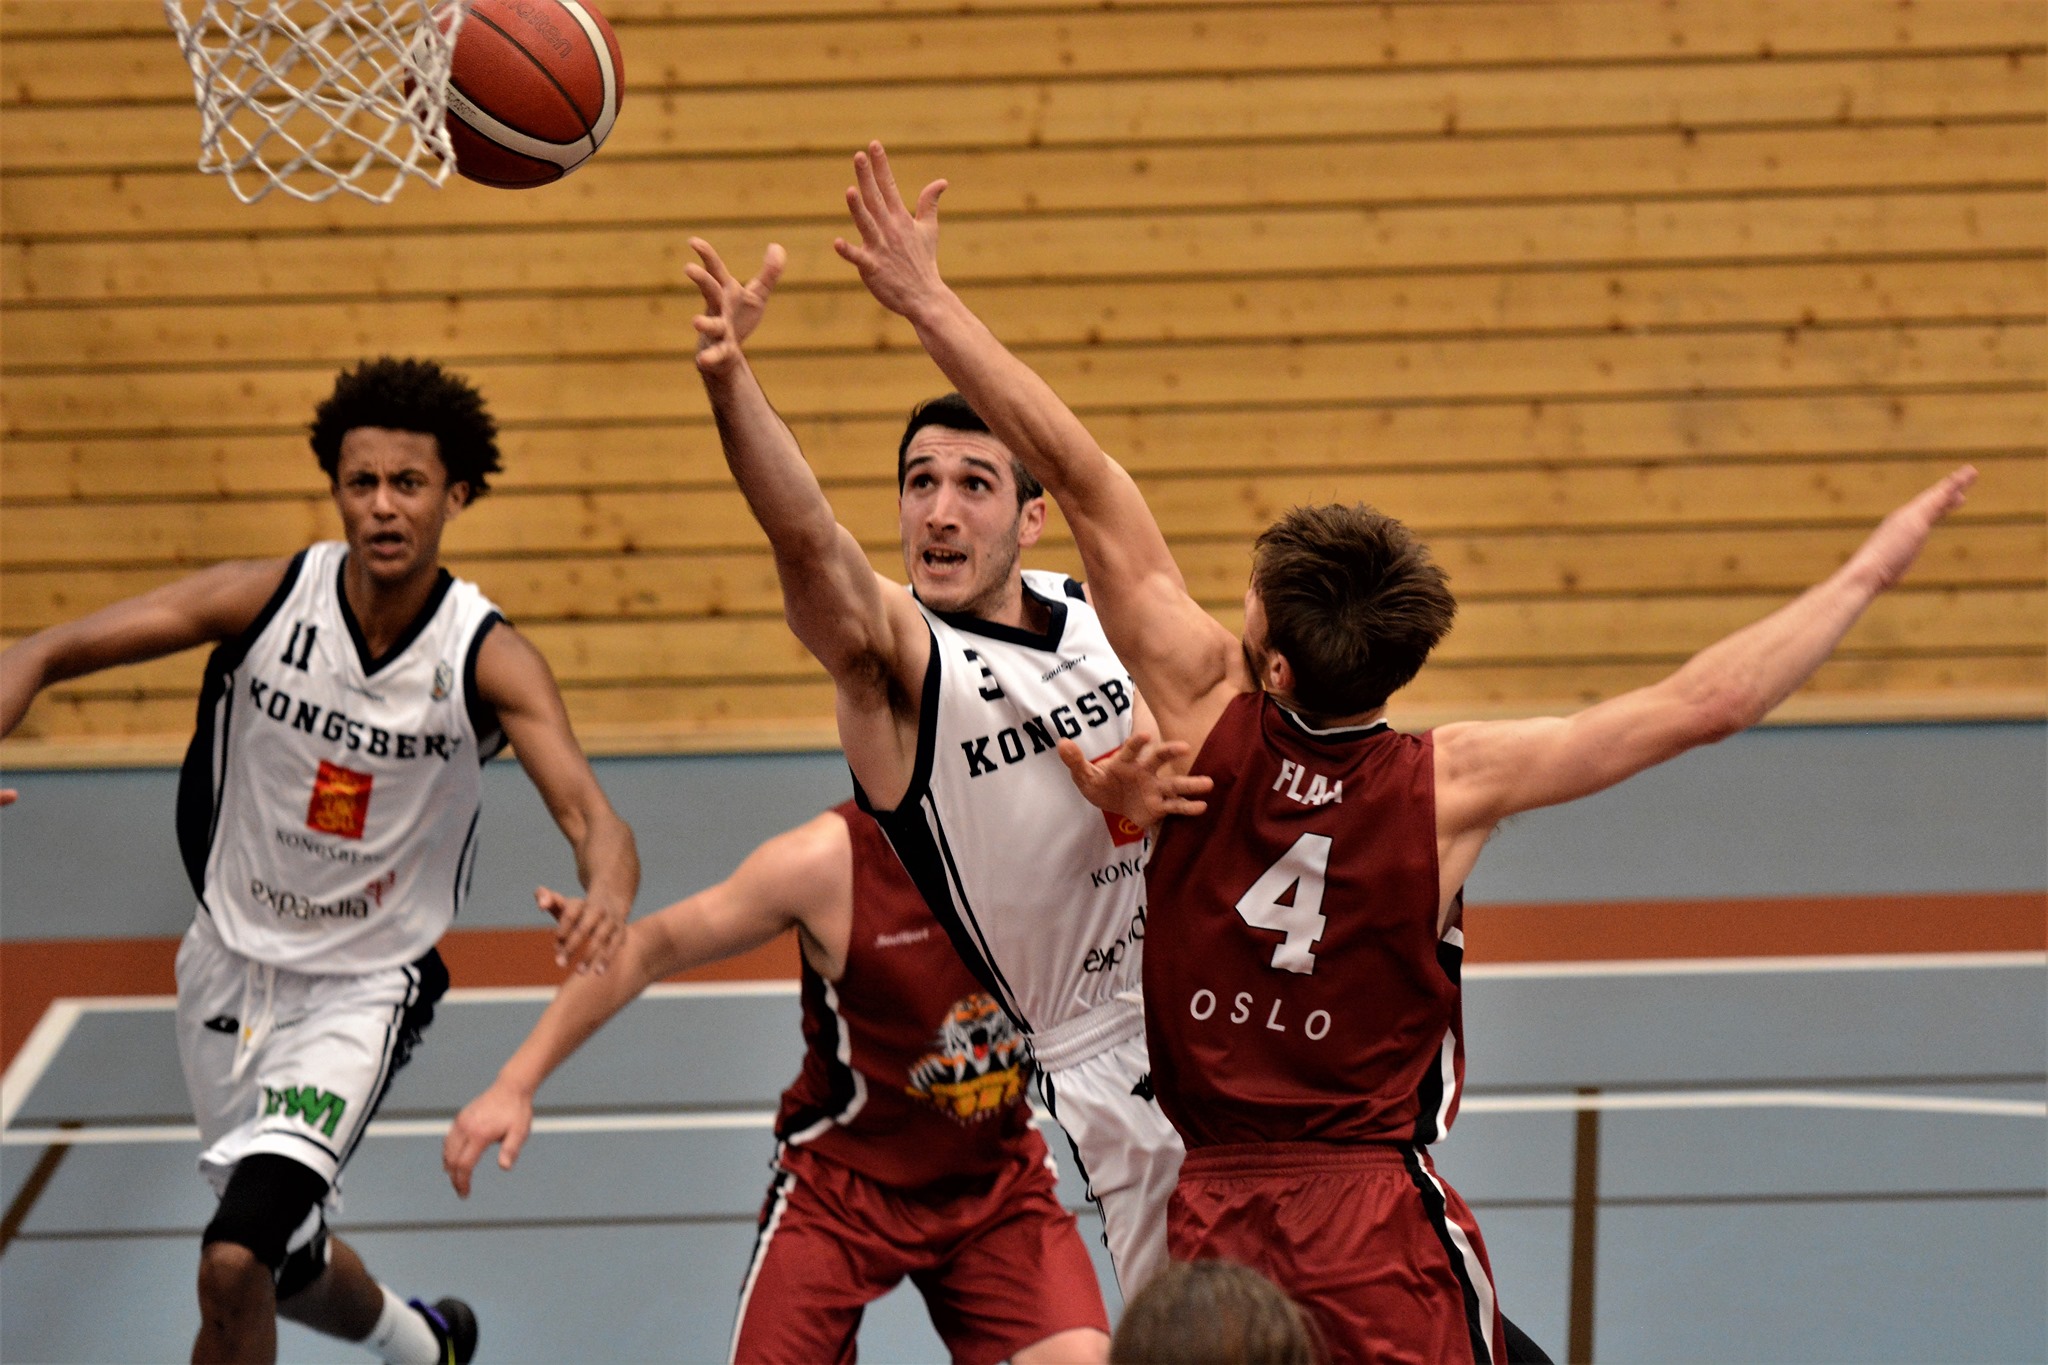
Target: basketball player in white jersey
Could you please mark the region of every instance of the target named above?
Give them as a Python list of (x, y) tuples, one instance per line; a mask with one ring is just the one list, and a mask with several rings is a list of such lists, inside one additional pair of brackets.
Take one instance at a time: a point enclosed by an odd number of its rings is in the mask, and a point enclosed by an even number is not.
[(460, 1300), (408, 1304), (370, 1276), (352, 1249), (326, 1231), (346, 1162), (448, 983), (435, 944), (461, 907), (474, 869), (482, 764), (509, 741), (575, 850), (585, 898), (555, 903), (559, 961), (599, 971), (621, 940), (639, 872), (632, 833), (609, 805), (576, 741), (548, 665), (477, 590), (439, 567), (443, 527), (484, 491), (499, 466), (493, 422), (474, 388), (429, 361), (382, 359), (343, 372), (311, 424), (312, 447), (330, 483), (347, 540), (316, 544), (286, 560), (229, 562), (21, 641), (0, 655), (0, 734), (12, 731), (44, 685), (213, 642), (177, 803), (179, 844), (199, 905), (177, 959), (179, 1051), (205, 1148), (199, 1166), (222, 1199), (203, 1237), (195, 1360), (271, 1361), (279, 1314), (398, 1362), (468, 1361), (477, 1324)]
[(1152, 1098), (1139, 995), (1145, 831), (1088, 805), (1063, 768), (1057, 745), (1071, 739), (1091, 758), (1114, 752), (1132, 736), (1136, 693), (1079, 584), (1058, 574), (1019, 570), (1019, 554), (1038, 540), (1046, 514), (1041, 490), (957, 395), (930, 401), (913, 413), (898, 451), (900, 529), (909, 589), (878, 574), (835, 515), (795, 440), (753, 375), (741, 345), (760, 320), (784, 256), (772, 246), (760, 277), (742, 286), (705, 241), (691, 241), (705, 264), (688, 267), (705, 298), (697, 359), (731, 468), (774, 549), (789, 625), (834, 678), (838, 728), (863, 807), (875, 816), (964, 960), (1031, 1041), (1045, 1102), (1067, 1133), (1102, 1217), (1122, 1290), (1132, 1294), (1164, 1257), (1164, 1207), (1180, 1163), (1180, 1144)]

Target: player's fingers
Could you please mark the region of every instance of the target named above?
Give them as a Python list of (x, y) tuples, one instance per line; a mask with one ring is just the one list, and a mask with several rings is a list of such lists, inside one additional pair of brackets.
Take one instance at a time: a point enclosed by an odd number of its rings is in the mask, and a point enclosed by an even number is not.
[(530, 1130), (530, 1120), (523, 1119), (512, 1124), (501, 1140), (498, 1161), (499, 1169), (506, 1171), (513, 1170)]
[(1098, 775), (1094, 765), (1087, 759), (1078, 745), (1073, 740), (1063, 739), (1057, 742), (1056, 750), (1061, 760), (1077, 782), (1085, 784)]
[(565, 914), (558, 937), (558, 963), (564, 966), (573, 965), (580, 973), (589, 969), (589, 949), (593, 919), (588, 902), (575, 902), (573, 910)]
[(772, 242), (766, 249), (761, 269), (751, 287), (757, 286), (759, 295), (764, 298), (772, 290), (783, 274), (787, 263), (787, 253), (783, 246)]
[(856, 247), (843, 238), (835, 238), (833, 243), (835, 251), (839, 256), (864, 274), (867, 268), (868, 258), (865, 247)]
[(737, 283), (730, 271), (719, 255), (707, 240), (694, 236), (690, 241), (690, 245), (703, 261), (708, 273), (722, 286), (731, 286)]
[(1177, 795), (1188, 796), (1203, 794), (1212, 790), (1214, 785), (1213, 777), (1197, 775), (1181, 775), (1171, 779), (1171, 788)]
[(892, 203), (885, 195), (882, 180), (886, 172), (886, 153), (881, 151), (880, 142), (871, 142), (868, 149), (856, 153), (855, 160), (856, 182), (868, 209), (878, 220), (901, 206), (900, 195)]
[(871, 245), (877, 240), (879, 228), (862, 185), (847, 187), (846, 200), (851, 215), (864, 242)]
[(936, 220), (938, 200), (948, 187), (948, 182), (944, 179), (938, 179), (925, 186), (920, 194), (915, 216), (921, 222), (932, 222)]
[(451, 1129), (444, 1143), (444, 1169), (459, 1196), (465, 1198), (469, 1196), (473, 1169), (485, 1145), (483, 1141), (473, 1138), (464, 1128), (459, 1119), (456, 1126)]
[(722, 312), (724, 305), (723, 293), (713, 275), (702, 266), (693, 263), (684, 265), (685, 276), (697, 286), (708, 308), (715, 315)]
[(1206, 802), (1182, 797), (1172, 797), (1165, 803), (1170, 814), (1192, 816), (1204, 814), (1207, 808)]
[(556, 920), (559, 924), (563, 915), (570, 905), (569, 901), (545, 886), (536, 886), (534, 895), (538, 908)]

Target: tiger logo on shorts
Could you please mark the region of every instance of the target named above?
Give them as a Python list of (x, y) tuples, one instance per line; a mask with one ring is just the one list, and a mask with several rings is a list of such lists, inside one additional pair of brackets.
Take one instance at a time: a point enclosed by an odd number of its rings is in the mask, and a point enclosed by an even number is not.
[(1028, 1053), (1024, 1041), (1009, 1018), (988, 994), (975, 994), (958, 1001), (948, 1010), (935, 1039), (935, 1051), (919, 1060), (910, 1070), (906, 1091), (962, 1124), (974, 1125), (1022, 1099)]

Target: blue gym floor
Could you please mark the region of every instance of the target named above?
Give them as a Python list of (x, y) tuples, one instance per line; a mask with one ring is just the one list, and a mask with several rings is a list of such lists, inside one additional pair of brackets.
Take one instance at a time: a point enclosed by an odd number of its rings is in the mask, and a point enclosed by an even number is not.
[[(1468, 1108), (1437, 1158), (1480, 1215), (1505, 1310), (1563, 1361), (1570, 1296), (1577, 1090), (1600, 1092), (1594, 1353), (1602, 1361), (2042, 1361), (2048, 1355), (2048, 964), (2040, 954), (1474, 968), (1468, 990)], [(479, 1311), (482, 1361), (723, 1360), (771, 1148), (768, 1116), (800, 1053), (793, 983), (657, 988), (564, 1066), (540, 1097), (546, 1120), (512, 1174), (481, 1166), (473, 1199), (458, 1201), (439, 1169), (439, 1134), (451, 1113), (487, 1083), (542, 1007), (542, 991), (456, 992), (449, 999), (348, 1172), (341, 1230), (380, 1277), (404, 1294), (464, 1296)], [(184, 1357), (197, 1321), (192, 1286), (198, 1231), (209, 1216), (164, 1000), (60, 1003), (8, 1074), (0, 1195), (12, 1207), (40, 1163), (49, 1177), (0, 1261), (0, 1355), (9, 1361), (165, 1361)], [(916, 1363), (945, 1357), (907, 1285), (873, 1308), (860, 1338), (863, 1360)], [(285, 1360), (364, 1361), (363, 1351), (284, 1325)], [(68, 1145), (50, 1173), (46, 1154), (60, 1124)], [(1119, 1304), (1098, 1241), (1097, 1262), (1113, 1314)]]

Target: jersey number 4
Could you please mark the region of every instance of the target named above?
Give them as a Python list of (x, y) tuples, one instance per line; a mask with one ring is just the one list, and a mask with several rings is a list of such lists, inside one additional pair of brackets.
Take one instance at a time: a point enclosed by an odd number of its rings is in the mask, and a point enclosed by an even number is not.
[[(1271, 967), (1300, 974), (1312, 974), (1315, 968), (1314, 946), (1322, 935), (1328, 920), (1320, 913), (1332, 840), (1328, 836), (1304, 833), (1281, 858), (1268, 868), (1240, 898), (1235, 907), (1241, 918), (1253, 927), (1282, 933), (1287, 937), (1273, 949)], [(1291, 889), (1292, 900), (1282, 902)]]

